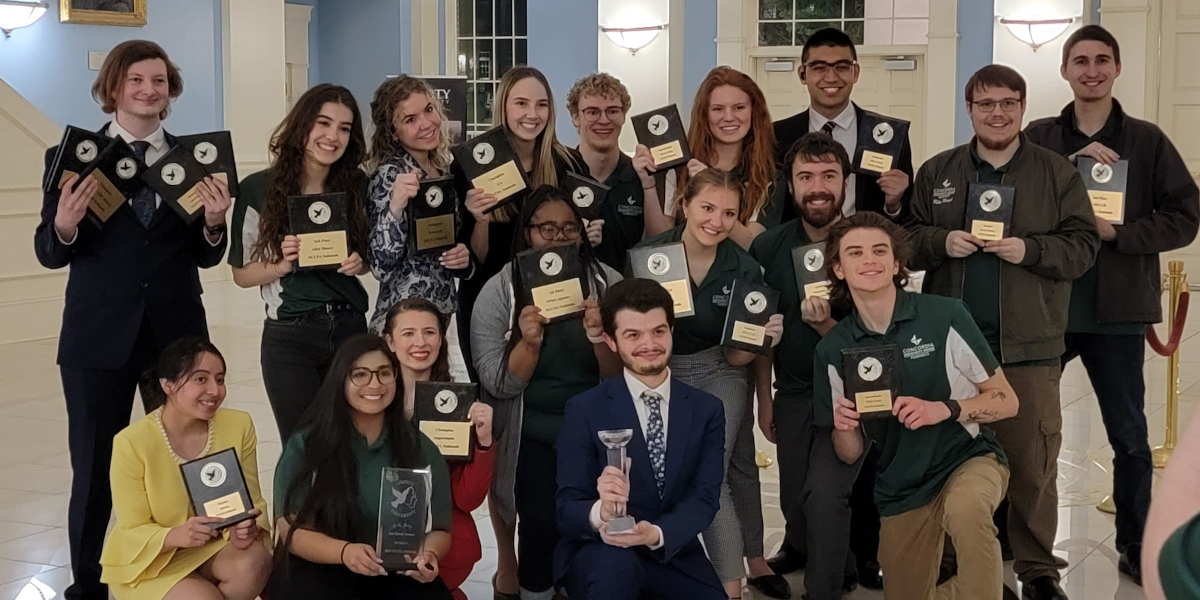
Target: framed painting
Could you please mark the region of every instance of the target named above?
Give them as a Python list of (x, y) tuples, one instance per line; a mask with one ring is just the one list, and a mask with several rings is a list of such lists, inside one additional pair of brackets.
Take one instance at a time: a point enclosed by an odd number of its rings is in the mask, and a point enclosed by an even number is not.
[(60, 0), (60, 22), (68, 23), (131, 26), (144, 26), (146, 22), (147, 11), (146, 0)]

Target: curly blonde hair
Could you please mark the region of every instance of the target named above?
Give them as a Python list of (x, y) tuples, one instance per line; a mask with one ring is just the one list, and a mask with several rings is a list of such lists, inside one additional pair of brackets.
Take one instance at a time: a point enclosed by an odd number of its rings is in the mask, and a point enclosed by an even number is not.
[[(399, 105), (414, 94), (424, 94), (435, 108), (444, 124), (446, 120), (444, 109), (428, 82), (408, 75), (401, 75), (397, 77), (386, 79), (376, 90), (370, 105), (372, 123), (374, 127), (369, 154), (366, 164), (369, 172), (373, 172), (379, 165), (389, 162), (402, 153), (407, 152), (399, 141), (395, 123)], [(434, 167), (444, 176), (448, 172), (452, 159), (449, 149), (450, 145), (450, 134), (444, 126), (439, 133), (437, 148), (430, 153), (430, 159)]]
[(568, 92), (566, 100), (566, 106), (572, 118), (578, 115), (579, 101), (586, 96), (597, 96), (608, 99), (614, 99), (620, 102), (623, 110), (627, 112), (631, 105), (631, 98), (625, 85), (618, 79), (610, 74), (601, 72), (587, 75), (577, 80)]

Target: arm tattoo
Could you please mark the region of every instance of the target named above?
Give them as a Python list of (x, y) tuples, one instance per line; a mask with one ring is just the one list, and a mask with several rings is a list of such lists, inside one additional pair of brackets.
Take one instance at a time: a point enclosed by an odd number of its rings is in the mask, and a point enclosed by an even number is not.
[(1003, 391), (997, 390), (993, 390), (991, 393), (991, 399), (996, 400), (1002, 401), (1006, 400), (1007, 396)]
[(999, 420), (996, 411), (985, 409), (979, 409), (968, 414), (967, 423), (990, 423)]

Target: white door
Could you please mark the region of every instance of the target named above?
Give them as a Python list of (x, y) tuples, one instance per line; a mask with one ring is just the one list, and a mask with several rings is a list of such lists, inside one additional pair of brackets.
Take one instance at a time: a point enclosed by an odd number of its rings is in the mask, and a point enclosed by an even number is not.
[(286, 99), (288, 110), (292, 107), (294, 101), (308, 89), (309, 51), (309, 28), (312, 6), (290, 4), (285, 4), (285, 46), (286, 68), (285, 79), (287, 84)]
[[(1195, 0), (1163, 0), (1162, 36), (1159, 107), (1159, 126), (1170, 138), (1182, 156), (1193, 178), (1200, 178), (1200, 117), (1200, 57), (1200, 3)], [(1200, 241), (1190, 247), (1171, 254), (1170, 258), (1183, 260), (1192, 282), (1200, 282)]]

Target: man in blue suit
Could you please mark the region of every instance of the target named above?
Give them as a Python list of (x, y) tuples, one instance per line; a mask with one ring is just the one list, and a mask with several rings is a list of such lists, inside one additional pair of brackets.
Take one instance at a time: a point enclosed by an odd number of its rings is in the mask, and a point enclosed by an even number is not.
[[(725, 600), (726, 595), (697, 537), (711, 522), (717, 510), (723, 473), (724, 413), (720, 400), (672, 379), (667, 364), (672, 352), (673, 300), (660, 284), (646, 279), (628, 279), (614, 285), (600, 303), (605, 341), (624, 363), (624, 373), (569, 401), (557, 444), (558, 462), (557, 525), (562, 537), (555, 553), (555, 579), (573, 600), (600, 599), (676, 598)], [(600, 431), (630, 429), (633, 435), (627, 446), (629, 473), (608, 465), (607, 448), (597, 435)], [(618, 515), (623, 504), (636, 523), (630, 533), (608, 533), (609, 522)]]
[[(68, 416), (69, 444), (73, 476), (68, 518), (68, 534), (74, 583), (63, 594), (69, 600), (107, 600), (107, 587), (100, 582), (99, 558), (112, 507), (109, 473), (113, 437), (129, 423), (136, 383), (166, 345), (183, 336), (208, 335), (198, 270), (219, 264), (227, 244), (225, 215), (231, 203), (226, 185), (207, 177), (198, 190), (204, 204), (204, 217), (188, 225), (164, 201), (147, 188), (117, 209), (101, 227), (83, 219), (98, 185), (92, 175), (81, 180), (75, 175), (61, 189), (45, 195), (34, 242), (38, 262), (51, 270), (70, 266), (58, 357)], [(100, 131), (107, 136), (123, 138), (146, 164), (153, 165), (176, 141), (161, 127), (171, 101), (182, 93), (182, 78), (161, 47), (150, 41), (135, 40), (122, 43), (110, 51), (93, 87), (93, 96), (114, 119)], [(46, 167), (49, 171), (57, 147), (46, 153)]]

